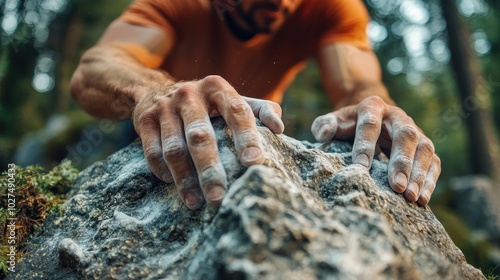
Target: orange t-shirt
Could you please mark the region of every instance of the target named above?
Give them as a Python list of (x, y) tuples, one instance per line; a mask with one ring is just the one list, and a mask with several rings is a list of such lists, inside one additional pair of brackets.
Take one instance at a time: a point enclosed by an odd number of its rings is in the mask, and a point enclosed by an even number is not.
[(160, 68), (178, 80), (187, 80), (200, 79), (208, 75), (219, 75), (226, 79), (241, 95), (271, 100), (280, 103), (285, 90), (307, 59), (314, 56), (322, 45), (337, 41), (347, 42), (363, 49), (369, 49), (370, 45), (366, 34), (366, 26), (370, 18), (361, 0), (304, 0), (295, 12), (278, 31), (270, 35), (260, 34), (247, 41), (241, 41), (233, 37), (227, 25), (220, 16), (222, 10), (214, 4), (219, 0), (135, 0), (119, 18), (129, 23), (155, 27), (165, 31), (168, 37), (174, 41), (173, 47)]

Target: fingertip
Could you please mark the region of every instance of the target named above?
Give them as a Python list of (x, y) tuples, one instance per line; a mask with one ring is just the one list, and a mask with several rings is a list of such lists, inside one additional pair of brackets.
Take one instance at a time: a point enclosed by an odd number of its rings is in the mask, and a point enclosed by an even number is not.
[(170, 172), (164, 172), (161, 177), (161, 180), (166, 183), (173, 183), (173, 177)]
[(183, 201), (184, 201), (184, 203), (189, 209), (194, 210), (199, 209), (204, 204), (204, 200), (202, 196), (199, 192), (192, 190), (190, 190), (185, 193)]
[(398, 193), (402, 193), (406, 190), (408, 181), (408, 177), (403, 173), (402, 172), (398, 172), (392, 179), (391, 186), (395, 192), (396, 191)]
[(426, 194), (422, 194), (417, 201), (418, 204), (422, 206), (426, 206), (429, 202), (430, 201), (430, 197)]
[(430, 201), (432, 195), (433, 189), (427, 188), (429, 187), (424, 187), (424, 189), (421, 193), (419, 198), (417, 202), (421, 205), (423, 206), (427, 205)]
[(327, 124), (322, 124), (322, 125), (318, 127), (314, 130), (312, 131), (314, 136), (317, 141), (322, 142), (326, 142), (332, 139), (335, 133), (334, 132), (332, 128), (332, 127)]
[(213, 207), (216, 207), (220, 205), (225, 195), (226, 191), (224, 187), (220, 186), (211, 186), (213, 187), (209, 187), (205, 195), (206, 195), (206, 199), (208, 204)]
[(260, 149), (256, 147), (248, 147), (243, 150), (243, 151), (241, 155), (241, 160), (243, 165), (248, 166), (256, 164), (261, 164), (264, 160), (261, 149)]
[(277, 118), (276, 122), (276, 126), (272, 131), (276, 134), (280, 134), (284, 132), (285, 128), (285, 126), (282, 120), (280, 119), (282, 118)]
[[(277, 134), (284, 132), (284, 125), (281, 119), (281, 107), (276, 103), (268, 101), (259, 100), (257, 103), (263, 104), (261, 106), (257, 107), (257, 111), (249, 102), (250, 108), (251, 106), (255, 116), (267, 127), (274, 133)], [(244, 99), (248, 102), (248, 98)]]
[(322, 124), (320, 120), (321, 117), (317, 117), (313, 122), (311, 126), (311, 132), (316, 140), (319, 141), (320, 141), (319, 139), (320, 133), (319, 135), (320, 126), (322, 126)]
[(314, 120), (312, 125), (311, 127), (311, 131), (316, 140), (320, 142), (326, 142), (331, 140), (335, 135), (337, 131), (337, 127), (336, 120), (335, 116), (329, 115), (325, 115), (319, 117)]
[(411, 182), (408, 187), (405, 191), (405, 197), (411, 202), (415, 202), (418, 200), (419, 196), (419, 186), (415, 182)]
[(276, 115), (271, 115), (270, 117), (266, 118), (262, 118), (260, 119), (265, 126), (269, 128), (272, 132), (276, 134), (280, 134), (284, 132), (285, 127), (283, 121)]
[(371, 165), (371, 162), (369, 158), (366, 154), (362, 153), (360, 155), (359, 153), (353, 161), (353, 163), (362, 165), (363, 166), (369, 169)]

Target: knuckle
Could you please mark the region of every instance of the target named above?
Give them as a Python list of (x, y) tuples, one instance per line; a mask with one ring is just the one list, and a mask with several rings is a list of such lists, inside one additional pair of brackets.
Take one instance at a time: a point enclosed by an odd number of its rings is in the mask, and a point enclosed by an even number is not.
[(183, 196), (189, 191), (195, 191), (198, 183), (197, 177), (189, 175), (181, 178), (177, 178), (176, 183), (176, 188), (178, 192), (179, 193)]
[(363, 100), (359, 104), (356, 109), (359, 112), (373, 111), (373, 112), (377, 111), (381, 111), (385, 109), (385, 103), (380, 97), (376, 96), (370, 96), (372, 97), (368, 97)]
[(251, 114), (251, 109), (248, 104), (241, 99), (242, 100), (234, 100), (230, 102), (228, 107), (231, 114), (239, 115), (242, 114)]
[(213, 185), (225, 185), (225, 172), (223, 168), (220, 164), (216, 164), (205, 168), (200, 174), (199, 179), (200, 177), (200, 184), (204, 186)]
[(187, 147), (184, 141), (179, 137), (170, 137), (164, 141), (163, 148), (163, 156), (166, 160), (175, 159), (179, 159), (185, 156), (187, 151)]
[(399, 155), (393, 159), (393, 166), (400, 170), (410, 171), (412, 164), (412, 158), (408, 157), (410, 156), (403, 155)]
[(218, 82), (225, 81), (224, 78), (223, 78), (219, 75), (209, 75), (207, 76), (206, 76), (203, 80), (207, 82)]
[(254, 131), (247, 130), (240, 133), (235, 137), (235, 144), (237, 148), (241, 148), (241, 149), (248, 146), (260, 146), (259, 138), (259, 134)]
[(161, 96), (159, 97), (155, 97), (155, 105), (156, 103), (159, 108), (167, 108), (171, 106), (171, 99), (167, 97)]
[(424, 173), (419, 171), (417, 174), (412, 174), (412, 181), (413, 181), (419, 185), (419, 187), (422, 187), (427, 177)]
[(365, 129), (370, 129), (377, 128), (381, 123), (381, 119), (379, 118), (374, 114), (370, 112), (361, 117), (359, 121), (359, 127)]
[(210, 76), (206, 76), (202, 81), (202, 83), (203, 83), (210, 86), (219, 87), (224, 85), (227, 83), (225, 79), (218, 75), (208, 75)]
[(153, 110), (149, 110), (141, 112), (140, 112), (133, 120), (135, 128), (139, 128), (139, 130), (143, 127), (147, 126), (156, 125), (157, 121), (157, 115), (155, 111)]
[(190, 83), (186, 83), (181, 85), (180, 85), (175, 92), (175, 94), (174, 95), (176, 100), (184, 100), (189, 99), (192, 95), (196, 93), (196, 89), (194, 85)]
[(398, 107), (394, 106), (392, 106), (390, 111), (389, 114), (391, 115), (399, 118), (403, 116), (406, 118), (410, 118), (411, 119), (406, 113), (404, 110)]
[(352, 153), (356, 155), (363, 154), (367, 155), (368, 156), (373, 156), (375, 149), (375, 143), (371, 143), (370, 141), (358, 141), (353, 149)]
[(433, 179), (428, 177), (425, 181), (425, 185), (426, 191), (430, 192), (431, 193), (435, 190), (436, 184), (436, 183)]
[(432, 143), (428, 138), (424, 138), (419, 141), (417, 148), (417, 149), (422, 152), (428, 157), (434, 156), (433, 155), (435, 151), (434, 145)]
[(152, 96), (151, 99), (151, 103), (154, 104), (158, 103), (158, 102), (161, 98), (161, 96), (160, 95), (156, 95), (156, 94)]
[(162, 153), (160, 148), (155, 146), (149, 146), (144, 148), (144, 153), (145, 157), (149, 163), (155, 163), (159, 160), (158, 159), (162, 157)]
[(364, 104), (369, 104), (371, 106), (382, 106), (386, 104), (382, 98), (378, 96), (372, 96), (365, 98), (363, 101)]
[(418, 141), (418, 131), (414, 126), (410, 125), (403, 125), (403, 126), (397, 129), (396, 133), (397, 137), (400, 137), (406, 140), (406, 141), (410, 141), (414, 142)]
[(213, 135), (213, 128), (209, 125), (205, 123), (197, 122), (189, 125), (186, 129), (186, 136), (187, 140), (190, 145), (196, 145), (207, 144), (213, 141), (214, 140)]

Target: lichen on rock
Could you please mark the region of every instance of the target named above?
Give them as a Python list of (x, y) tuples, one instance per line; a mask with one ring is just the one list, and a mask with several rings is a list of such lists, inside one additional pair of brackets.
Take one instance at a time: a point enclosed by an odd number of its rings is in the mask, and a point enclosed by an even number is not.
[(149, 170), (139, 141), (109, 157), (106, 161), (98, 162), (80, 173), (70, 200), (63, 205), (62, 215), (50, 217), (42, 234), (34, 238), (28, 254), (15, 275), (21, 279), (72, 279), (301, 279), (482, 279), (484, 274), (467, 263), (462, 253), (453, 243), (429, 207), (423, 207), (408, 202), (400, 195), (391, 190), (387, 181), (387, 163), (375, 160), (370, 171), (360, 166), (350, 164), (350, 144), (339, 142), (313, 144), (298, 141), (283, 135), (274, 135), (266, 127), (259, 127), (266, 153), (265, 164), (244, 168), (237, 160), (231, 134), (220, 118), (212, 122), (218, 139), (218, 146), (230, 187), (219, 209), (205, 208), (192, 212), (182, 204), (172, 184), (165, 184), (154, 177)]

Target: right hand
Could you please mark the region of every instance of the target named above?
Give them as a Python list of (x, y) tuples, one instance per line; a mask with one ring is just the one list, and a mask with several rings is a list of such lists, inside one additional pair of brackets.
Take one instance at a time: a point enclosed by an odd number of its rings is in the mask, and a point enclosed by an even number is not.
[(141, 139), (146, 159), (152, 172), (160, 179), (168, 183), (174, 182), (178, 193), (185, 205), (191, 209), (198, 209), (206, 202), (213, 207), (219, 205), (227, 189), (226, 175), (219, 158), (216, 139), (210, 118), (222, 116), (232, 132), (237, 154), (241, 163), (245, 166), (264, 163), (262, 144), (256, 126), (255, 117), (259, 118), (271, 131), (278, 134), (283, 132), (285, 126), (281, 120), (281, 107), (273, 102), (240, 96), (228, 82), (219, 76), (209, 76), (198, 81), (179, 82), (167, 87), (158, 92), (144, 92), (137, 101), (133, 113), (133, 124)]

